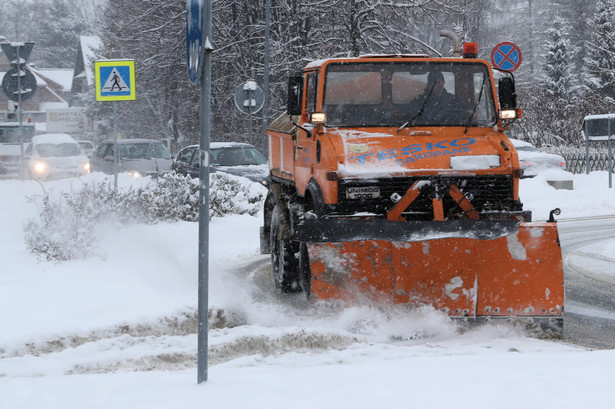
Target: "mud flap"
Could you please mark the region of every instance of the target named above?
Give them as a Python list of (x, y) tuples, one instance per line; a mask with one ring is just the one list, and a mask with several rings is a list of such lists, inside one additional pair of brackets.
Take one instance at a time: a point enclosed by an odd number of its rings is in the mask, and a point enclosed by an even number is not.
[(562, 315), (564, 302), (564, 285), (561, 252), (555, 223), (521, 223), (517, 230), (510, 234), (488, 240), (460, 237), (413, 241), (359, 240), (336, 242), (307, 242), (312, 275), (311, 292), (313, 299), (336, 299), (353, 302), (366, 298), (384, 303), (409, 303), (417, 306), (430, 305), (455, 317), (502, 317), (506, 316), (557, 317)]

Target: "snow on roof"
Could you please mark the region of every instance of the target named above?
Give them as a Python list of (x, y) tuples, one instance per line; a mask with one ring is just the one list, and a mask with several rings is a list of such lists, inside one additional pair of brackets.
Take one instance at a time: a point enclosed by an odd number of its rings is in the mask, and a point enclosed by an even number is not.
[[(28, 67), (30, 71), (33, 75), (35, 79), (38, 88), (45, 88), (56, 97), (61, 105), (56, 107), (65, 107), (68, 105), (61, 96), (57, 94), (48, 86), (47, 81), (39, 75), (46, 75), (40, 70), (35, 69)], [(55, 82), (56, 82), (64, 88), (65, 84), (57, 82), (54, 78), (46, 77)], [(0, 84), (4, 78), (5, 72), (0, 72)], [(72, 73), (72, 71), (68, 70), (68, 73)], [(67, 89), (70, 90), (70, 84)], [(41, 108), (43, 104), (41, 101)]]
[(32, 141), (33, 145), (46, 143), (47, 144), (73, 143), (77, 143), (69, 134), (57, 133), (50, 133), (48, 134), (43, 134), (32, 137)]
[(37, 87), (47, 87), (47, 82), (39, 75), (37, 74), (39, 73), (31, 70), (30, 71), (34, 76), (36, 80), (36, 83)]
[[(124, 139), (119, 139), (116, 141), (120, 144), (124, 144), (143, 143), (163, 143), (159, 140), (154, 139), (138, 138), (128, 138)], [(103, 141), (103, 143), (115, 143), (115, 140), (111, 139)]]
[(615, 118), (615, 114), (598, 114), (594, 115), (588, 115), (584, 117), (584, 120), (593, 119), (600, 119)]
[(61, 86), (63, 91), (70, 92), (72, 84), (72, 80), (74, 72), (74, 69), (63, 69), (43, 68), (41, 69), (37, 68), (36, 71), (45, 77), (55, 82)]
[(68, 108), (68, 103), (66, 102), (41, 102), (39, 107), (40, 111), (47, 111), (51, 109), (63, 109)]
[(254, 147), (251, 145), (246, 143), (236, 142), (211, 142), (210, 144), (210, 148), (212, 149), (216, 149), (234, 147)]
[(98, 36), (80, 36), (80, 42), (87, 81), (88, 85), (94, 85), (94, 72), (92, 64), (93, 59), (97, 56), (96, 51), (103, 46), (102, 42)]

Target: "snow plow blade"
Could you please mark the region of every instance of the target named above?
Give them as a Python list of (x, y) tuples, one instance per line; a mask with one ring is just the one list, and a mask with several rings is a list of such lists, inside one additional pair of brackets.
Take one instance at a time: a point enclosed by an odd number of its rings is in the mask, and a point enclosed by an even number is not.
[[(552, 320), (562, 318), (564, 302), (564, 284), (562, 259), (556, 223), (493, 221), (475, 221), (469, 221), (472, 232), (463, 232), (455, 222), (418, 222), (410, 236), (398, 232), (395, 240), (379, 237), (368, 239), (338, 226), (338, 233), (328, 240), (309, 240), (309, 229), (298, 229), (298, 235), (306, 239), (311, 279), (311, 300), (339, 300), (355, 302), (367, 299), (381, 303), (427, 305), (446, 312), (452, 317), (478, 318), (482, 319), (513, 317), (542, 318)], [(419, 225), (425, 228), (439, 223), (440, 228), (420, 236)], [(392, 222), (401, 231), (406, 222)], [(491, 234), (476, 227), (493, 227)], [(353, 240), (343, 240), (344, 236)]]

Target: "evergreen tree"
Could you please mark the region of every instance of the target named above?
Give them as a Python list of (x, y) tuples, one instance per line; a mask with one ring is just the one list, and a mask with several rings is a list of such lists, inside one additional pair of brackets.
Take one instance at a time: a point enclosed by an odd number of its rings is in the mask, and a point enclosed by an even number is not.
[(566, 33), (563, 31), (564, 25), (562, 18), (556, 17), (552, 27), (546, 31), (547, 39), (545, 43), (546, 53), (543, 66), (543, 77), (542, 84), (548, 93), (553, 95), (560, 96), (568, 95), (572, 82), (570, 74), (570, 67), (571, 61), (568, 54), (568, 42), (566, 38)]

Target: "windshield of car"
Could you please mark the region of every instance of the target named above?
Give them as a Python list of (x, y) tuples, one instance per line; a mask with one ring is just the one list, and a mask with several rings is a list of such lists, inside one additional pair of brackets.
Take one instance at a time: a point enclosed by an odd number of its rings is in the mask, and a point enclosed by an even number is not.
[(210, 151), (211, 166), (231, 166), (254, 165), (263, 165), (267, 163), (267, 161), (263, 154), (255, 148), (251, 147), (225, 147), (227, 148), (213, 149)]
[(154, 158), (159, 159), (171, 159), (171, 155), (163, 144), (159, 142), (154, 142), (150, 143), (146, 142), (136, 142), (134, 143), (125, 143), (119, 145), (119, 155), (121, 159), (150, 159)]
[(331, 64), (327, 67), (323, 109), (327, 117), (326, 126), (465, 126), (469, 124), (473, 126), (493, 126), (496, 121), (493, 94), (487, 68), (484, 64), (473, 62), (434, 62), (416, 61), (414, 62), (388, 62)]
[(38, 154), (42, 157), (65, 157), (78, 156), (81, 154), (81, 150), (78, 144), (74, 143), (62, 143), (58, 144), (40, 144), (36, 145), (36, 150)]

